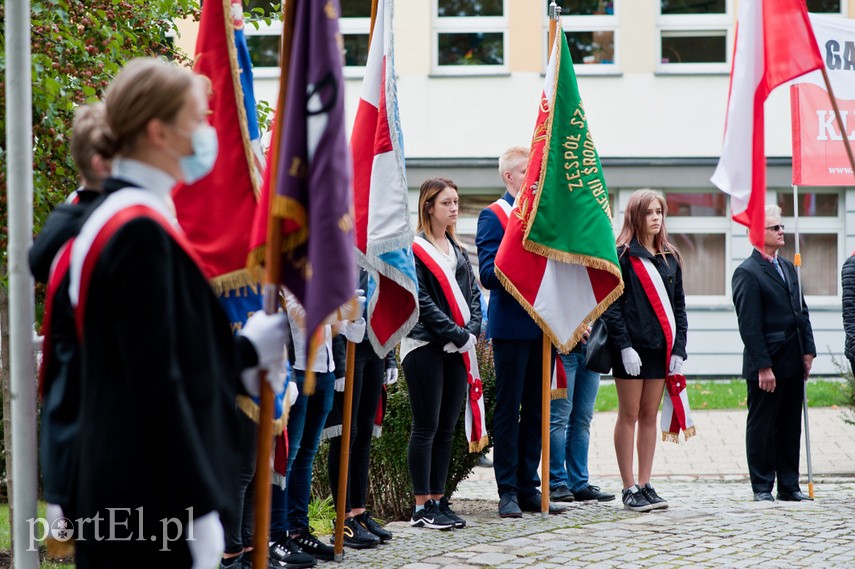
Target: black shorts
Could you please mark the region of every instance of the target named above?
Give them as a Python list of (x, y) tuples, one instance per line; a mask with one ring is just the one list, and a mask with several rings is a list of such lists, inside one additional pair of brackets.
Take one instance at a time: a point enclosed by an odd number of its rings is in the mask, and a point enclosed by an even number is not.
[(623, 365), (621, 355), (619, 350), (613, 353), (613, 367), (612, 374), (614, 378), (621, 379), (665, 379), (667, 370), (666, 353), (664, 348), (659, 349), (635, 348), (639, 355), (642, 363), (639, 376), (632, 376), (627, 373)]

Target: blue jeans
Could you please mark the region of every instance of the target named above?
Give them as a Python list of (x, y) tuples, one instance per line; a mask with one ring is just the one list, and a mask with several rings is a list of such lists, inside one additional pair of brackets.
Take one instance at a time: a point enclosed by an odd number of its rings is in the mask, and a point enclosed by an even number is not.
[(573, 352), (561, 355), (568, 381), (567, 398), (556, 399), (551, 401), (550, 432), (550, 475), (549, 486), (553, 489), (566, 485), (573, 492), (579, 492), (588, 485), (588, 456), (590, 436), (590, 427), (600, 380), (600, 375), (585, 368), (585, 346), (581, 352)]
[(289, 530), (300, 530), (309, 527), (308, 511), (311, 489), (313, 461), (317, 452), (322, 431), (333, 403), (335, 377), (333, 372), (316, 373), (316, 389), (313, 395), (307, 396), (302, 393), (306, 373), (301, 370), (294, 370), (294, 377), (300, 394), (290, 410), (287, 427), (288, 445), (288, 455), (286, 475), (286, 488), (283, 492), (277, 485), (273, 485), (270, 534), (272, 540), (280, 540), (288, 536)]

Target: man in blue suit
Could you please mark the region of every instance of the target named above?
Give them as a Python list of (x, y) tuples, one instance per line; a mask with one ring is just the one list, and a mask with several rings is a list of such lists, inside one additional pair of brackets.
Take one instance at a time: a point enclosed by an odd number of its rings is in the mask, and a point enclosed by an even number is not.
[[(541, 508), (540, 480), (537, 471), (541, 450), (541, 402), (542, 332), (516, 299), (505, 290), (495, 274), (495, 258), (504, 235), (509, 212), (524, 181), (530, 151), (523, 147), (512, 147), (499, 158), (499, 173), (507, 191), (498, 201), (481, 211), (478, 219), (476, 239), (480, 268), (479, 273), (481, 284), (490, 291), (486, 334), (492, 339), (496, 381), (496, 403), (493, 417), (494, 467), (500, 500), (498, 510), (501, 517), (521, 518), (522, 511), (539, 512)], [(562, 512), (565, 507), (550, 503), (550, 513)]]

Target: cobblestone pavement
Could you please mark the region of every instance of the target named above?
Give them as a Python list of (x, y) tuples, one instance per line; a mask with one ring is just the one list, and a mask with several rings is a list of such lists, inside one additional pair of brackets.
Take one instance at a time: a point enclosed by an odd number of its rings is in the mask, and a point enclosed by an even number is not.
[[(753, 502), (745, 464), (744, 437), (745, 411), (695, 411), (698, 436), (679, 445), (659, 443), (653, 470), (656, 490), (671, 503), (668, 510), (643, 514), (625, 511), (619, 499), (608, 503), (573, 503), (566, 513), (543, 519), (540, 514), (527, 514), (520, 520), (502, 520), (496, 515), (497, 497), (492, 468), (476, 468), (453, 496), (453, 508), (469, 522), (467, 528), (446, 532), (412, 528), (405, 522), (393, 522), (387, 526), (396, 536), (390, 543), (368, 551), (347, 550), (341, 568), (362, 567), (417, 569), (454, 568), (542, 569), (562, 567), (620, 568), (651, 567), (675, 568), (716, 567), (788, 568), (792, 567), (855, 568), (855, 426), (844, 424), (842, 411), (834, 409), (811, 409), (811, 440), (816, 502)], [(592, 426), (589, 468), (593, 482), (611, 493), (621, 488), (611, 438), (615, 414), (597, 413)], [(808, 492), (803, 447), (802, 490)]]

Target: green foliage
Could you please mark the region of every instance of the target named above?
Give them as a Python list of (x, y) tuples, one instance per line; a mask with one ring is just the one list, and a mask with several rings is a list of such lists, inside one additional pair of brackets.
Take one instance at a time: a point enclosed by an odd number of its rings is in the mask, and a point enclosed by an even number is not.
[[(407, 465), (407, 451), (412, 421), (412, 415), (403, 371), (399, 370), (399, 381), (388, 388), (387, 412), (384, 418), (382, 436), (373, 440), (369, 476), (368, 509), (379, 518), (391, 520), (409, 519), (413, 502), (410, 474)], [(464, 412), (462, 408), (455, 435), (446, 490), (446, 495), (450, 496), (473, 469), (480, 455), (486, 453), (492, 445), (492, 439), (482, 453), (469, 453), (465, 435)], [(484, 390), (487, 427), (491, 429), (495, 395), (495, 380), (491, 345), (482, 337), (476, 348)], [(330, 496), (327, 469), (327, 452), (325, 444), (319, 451), (314, 464), (313, 493), (319, 497)]]
[[(187, 65), (191, 61), (186, 55), (176, 53), (168, 34), (175, 31), (173, 21), (188, 17), (198, 20), (198, 3), (194, 0), (173, 0), (169, 2), (153, 2), (141, 0), (33, 0), (31, 10), (33, 150), (34, 156), (34, 228), (37, 233), (53, 205), (61, 202), (77, 185), (77, 172), (69, 152), (70, 128), (74, 110), (78, 105), (99, 99), (109, 82), (123, 64), (135, 57), (158, 56), (176, 59)], [(6, 158), (5, 140), (6, 116), (3, 112), (0, 116), (2, 170), (0, 174), (0, 217), (7, 218)], [(4, 222), (0, 242), (0, 266), (5, 266), (7, 226)], [(0, 105), (5, 108), (5, 84), (0, 81)], [(6, 63), (5, 54), (0, 54), (0, 68), (5, 71)], [(0, 20), (5, 20), (5, 6), (0, 4)]]
[[(692, 410), (713, 409), (747, 409), (747, 398), (745, 381), (741, 379), (727, 380), (697, 381), (690, 379), (687, 386), (690, 404)], [(855, 400), (852, 395), (853, 389), (852, 373), (847, 370), (840, 369), (841, 374), (848, 382), (810, 379), (807, 386), (809, 407), (828, 407), (849, 405), (855, 407)], [(600, 386), (595, 407), (595, 411), (617, 411), (617, 395), (614, 383), (605, 383)]]
[(308, 507), (308, 515), (313, 532), (319, 535), (327, 535), (333, 532), (336, 515), (331, 496), (311, 500)]

